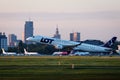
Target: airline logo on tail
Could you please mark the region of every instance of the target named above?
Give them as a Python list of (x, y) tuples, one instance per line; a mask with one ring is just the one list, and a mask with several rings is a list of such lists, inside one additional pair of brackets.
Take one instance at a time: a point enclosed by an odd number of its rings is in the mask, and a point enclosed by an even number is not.
[(105, 47), (110, 47), (114, 44), (117, 39), (117, 37), (113, 37), (112, 39), (107, 42), (104, 46)]

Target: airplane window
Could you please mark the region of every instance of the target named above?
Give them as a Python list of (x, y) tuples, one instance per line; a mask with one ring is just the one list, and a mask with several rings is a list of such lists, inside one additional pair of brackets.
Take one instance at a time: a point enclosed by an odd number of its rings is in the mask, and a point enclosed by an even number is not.
[(33, 38), (35, 37), (34, 35)]

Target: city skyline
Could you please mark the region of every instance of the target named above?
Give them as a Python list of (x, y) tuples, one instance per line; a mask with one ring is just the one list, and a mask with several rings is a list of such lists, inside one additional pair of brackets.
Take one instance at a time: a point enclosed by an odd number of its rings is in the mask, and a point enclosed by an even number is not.
[(61, 35), (61, 39), (64, 39), (69, 40), (69, 34), (72, 32), (80, 32), (81, 34), (81, 40), (91, 39), (95, 39), (99, 40), (106, 41), (112, 37), (115, 36), (119, 37), (118, 38), (118, 40), (120, 40), (120, 36), (119, 38), (120, 33), (119, 28), (120, 30), (120, 4), (119, 6), (120, 1), (118, 0), (113, 1), (113, 0), (68, 0), (22, 0), (18, 1), (14, 0), (6, 1), (8, 0), (0, 0), (0, 22), (1, 20), (0, 27), (0, 32), (5, 32), (8, 37), (8, 34), (16, 34), (18, 37), (18, 39), (22, 39), (22, 34), (24, 31), (24, 22), (29, 20), (30, 17), (33, 22), (34, 22), (34, 34), (36, 35), (40, 35), (52, 37), (55, 31), (56, 25), (57, 23)]

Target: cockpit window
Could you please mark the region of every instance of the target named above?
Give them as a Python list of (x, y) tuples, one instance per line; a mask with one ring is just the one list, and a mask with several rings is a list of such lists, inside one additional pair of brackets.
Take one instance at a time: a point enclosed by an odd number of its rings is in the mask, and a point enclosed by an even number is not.
[(35, 38), (35, 36), (32, 37)]

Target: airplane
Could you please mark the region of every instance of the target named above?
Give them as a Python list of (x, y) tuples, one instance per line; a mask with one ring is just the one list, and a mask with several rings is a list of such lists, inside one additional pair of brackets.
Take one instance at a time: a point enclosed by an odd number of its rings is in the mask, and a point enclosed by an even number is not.
[(27, 55), (40, 55), (36, 52), (27, 52), (25, 48), (24, 50), (24, 54)]
[(46, 44), (55, 46), (55, 48), (60, 49), (64, 48), (65, 47), (70, 47), (68, 46), (73, 47), (74, 47), (73, 50), (79, 50), (87, 52), (101, 52), (99, 53), (107, 52), (111, 52), (112, 50), (111, 46), (114, 44), (117, 38), (118, 37), (114, 37), (105, 44), (101, 46), (94, 45), (80, 42), (70, 41), (64, 40), (53, 38), (42, 36), (31, 36), (33, 37), (29, 37), (25, 40), (29, 41), (36, 42), (43, 44)]
[(81, 56), (90, 55), (90, 53), (88, 52), (80, 52), (78, 51), (73, 54), (70, 54), (70, 56)]
[(118, 45), (118, 50), (115, 51), (120, 55), (120, 45)]
[(14, 52), (5, 52), (5, 51), (2, 47), (2, 51), (3, 55), (18, 55)]
[(68, 52), (55, 52), (51, 55), (55, 56), (56, 55), (61, 55), (59, 56), (64, 55), (68, 55)]

